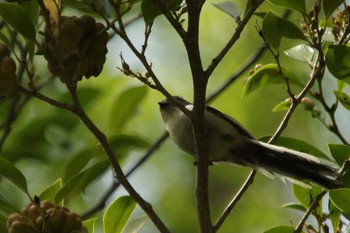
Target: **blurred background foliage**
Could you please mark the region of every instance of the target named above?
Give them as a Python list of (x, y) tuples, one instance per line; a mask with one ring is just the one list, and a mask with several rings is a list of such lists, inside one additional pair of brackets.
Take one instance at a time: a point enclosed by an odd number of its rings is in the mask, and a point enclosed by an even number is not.
[[(101, 167), (91, 179), (91, 183), (65, 201), (72, 211), (83, 213), (95, 205), (113, 182), (113, 175), (109, 169), (103, 152), (96, 140), (74, 115), (68, 112), (31, 98), (19, 113), (1, 150), (1, 156), (14, 163), (26, 175), (31, 195), (37, 195), (61, 177), (65, 182), (84, 167), (94, 163), (101, 163)], [(121, 52), (124, 58), (133, 70), (144, 72), (143, 67), (120, 38), (114, 36), (108, 44), (108, 53), (103, 72), (99, 77), (79, 82), (79, 95), (88, 114), (100, 129), (107, 134), (116, 150), (123, 168), (126, 172), (164, 132), (164, 126), (156, 103), (164, 98), (161, 94), (144, 86), (137, 80), (123, 75), (116, 67), (121, 67), (120, 56)], [(147, 200), (151, 202), (154, 208), (173, 232), (198, 232), (198, 228), (194, 197), (194, 185), (195, 169), (192, 158), (181, 151), (168, 139), (140, 168), (129, 177), (136, 190)], [(275, 225), (287, 225), (298, 223), (302, 213), (297, 211), (281, 208), (282, 204), (295, 201), (290, 184), (268, 178), (259, 174), (253, 184), (219, 232), (237, 232), (244, 233), (261, 232)], [(283, 112), (272, 112), (273, 106), (289, 97), (281, 84), (262, 88), (241, 99), (245, 78), (249, 75), (247, 70), (233, 84), (210, 104), (240, 121), (254, 136), (259, 137), (273, 134), (283, 117)], [(179, 37), (162, 15), (155, 20), (147, 50), (147, 57), (152, 63), (153, 70), (170, 93), (192, 99), (192, 81), (185, 50)], [(256, 29), (261, 23), (261, 18), (255, 15), (243, 32), (240, 39), (232, 48), (210, 79), (208, 87), (209, 94), (215, 91), (259, 49), (263, 43)], [(211, 5), (219, 0), (206, 2), (202, 13), (200, 29), (201, 54), (205, 67), (225, 44), (235, 29), (236, 24), (231, 18)], [(216, 219), (245, 179), (251, 169), (222, 164), (210, 166), (210, 196), (213, 219)], [(304, 140), (328, 154), (327, 143), (339, 143), (338, 139), (307, 111), (299, 108), (295, 113), (283, 135)], [(1, 195), (5, 197), (19, 209), (29, 202), (12, 184), (2, 180), (0, 184)], [(68, 94), (62, 83), (54, 79), (42, 89), (43, 93), (62, 101), (69, 99)], [(140, 47), (143, 42), (144, 21), (140, 18), (127, 26), (127, 31), (134, 42)], [(281, 62), (288, 67), (303, 81), (308, 79), (307, 73), (303, 72), (305, 66), (281, 54)], [(350, 118), (340, 111), (337, 117), (342, 132), (348, 139), (350, 136)], [(35, 66), (42, 79), (50, 75), (43, 60), (35, 59)], [(281, 16), (284, 11), (265, 2), (260, 8), (261, 12), (270, 10)], [(1, 123), (6, 117), (12, 102), (3, 102), (0, 108)], [(333, 81), (325, 77), (329, 90), (325, 90), (326, 98), (333, 101), (332, 87), (336, 86)], [(81, 15), (85, 12), (67, 7), (63, 10), (62, 15)], [(257, 63), (267, 64), (274, 61), (272, 56), (266, 51)], [(282, 43), (282, 50), (289, 49), (299, 41), (284, 39)], [(152, 223), (148, 221), (141, 232), (148, 233), (157, 232)], [(116, 197), (126, 193), (120, 188), (107, 200), (111, 201)], [(101, 212), (97, 221), (98, 232), (102, 232), (101, 225)], [(143, 212), (138, 208), (133, 217), (144, 216)], [(243, 9), (246, 1), (239, 0), (235, 2)], [(290, 17), (298, 21), (298, 15), (293, 13)]]

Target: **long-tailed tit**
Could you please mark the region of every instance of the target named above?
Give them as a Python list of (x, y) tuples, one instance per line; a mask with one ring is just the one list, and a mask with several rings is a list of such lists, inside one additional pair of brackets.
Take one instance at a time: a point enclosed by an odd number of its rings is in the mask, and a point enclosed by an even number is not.
[[(205, 111), (206, 143), (207, 151), (210, 162), (227, 162), (239, 165), (252, 167), (253, 169), (266, 171), (272, 175), (277, 174), (284, 176), (303, 183), (314, 182), (328, 189), (338, 188), (342, 186), (342, 182), (339, 179), (339, 169), (332, 165), (322, 162), (317, 158), (311, 155), (282, 147), (258, 141), (245, 129), (235, 120), (230, 117), (211, 107), (207, 106)], [(195, 151), (190, 118), (180, 110), (177, 104), (167, 99), (159, 102), (160, 109), (166, 128), (175, 144), (182, 150), (189, 154), (194, 155)], [(177, 101), (191, 112), (193, 105), (180, 97), (174, 97)]]

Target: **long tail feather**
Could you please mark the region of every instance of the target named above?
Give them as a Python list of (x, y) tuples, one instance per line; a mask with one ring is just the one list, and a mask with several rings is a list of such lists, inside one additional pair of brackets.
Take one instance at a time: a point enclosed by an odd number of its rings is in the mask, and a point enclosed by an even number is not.
[(316, 183), (328, 189), (338, 188), (342, 186), (342, 182), (338, 178), (339, 172), (337, 168), (320, 161), (318, 158), (307, 154), (281, 147), (272, 145), (254, 140), (250, 140), (248, 151), (254, 151), (254, 153), (249, 153), (256, 155), (248, 161), (250, 166), (257, 168), (262, 168), (271, 173), (275, 173), (295, 179), (306, 183), (312, 181), (310, 182)]

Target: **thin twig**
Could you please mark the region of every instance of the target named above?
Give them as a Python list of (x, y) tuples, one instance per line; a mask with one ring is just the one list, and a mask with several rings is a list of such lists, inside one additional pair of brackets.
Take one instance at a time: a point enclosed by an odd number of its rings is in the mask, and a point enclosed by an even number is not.
[[(92, 207), (81, 215), (81, 219), (85, 219), (91, 216), (97, 212), (103, 209), (106, 205), (107, 200), (115, 191), (119, 186), (120, 188), (120, 182), (116, 180), (108, 189), (102, 197), (99, 202), (98, 202)], [(148, 160), (151, 156), (168, 137), (168, 133), (164, 132), (157, 140), (147, 151), (137, 163), (133, 165), (133, 166), (124, 176), (128, 177), (138, 169), (144, 162)]]
[(116, 159), (116, 156), (107, 139), (106, 135), (102, 132), (96, 126), (87, 115), (81, 106), (77, 94), (76, 89), (68, 87), (73, 101), (74, 107), (74, 112), (100, 143), (104, 150), (107, 156), (110, 161), (115, 174), (116, 178), (129, 194), (140, 206), (147, 214), (159, 231), (165, 233), (170, 232), (168, 229), (153, 209), (150, 203), (146, 202), (134, 188), (130, 183), (120, 167), (120, 165)]
[(226, 219), (232, 211), (240, 199), (247, 190), (252, 183), (253, 185), (253, 181), (255, 176), (257, 172), (254, 170), (251, 171), (251, 172), (244, 183), (241, 187), (240, 189), (232, 200), (223, 212), (223, 213), (219, 218), (214, 226), (214, 232), (217, 232)]
[[(207, 103), (211, 102), (216, 98), (238, 79), (238, 77), (242, 74), (261, 58), (262, 54), (266, 51), (264, 45), (260, 45), (256, 53), (251, 56), (242, 66), (242, 67), (227, 78), (227, 81), (220, 86), (212, 93), (211, 93), (207, 99)], [(111, 196), (120, 185), (119, 181), (115, 181), (108, 189), (97, 203), (92, 207), (80, 216), (84, 219), (88, 218), (105, 207), (107, 199)], [(155, 149), (162, 145), (165, 140), (169, 138), (169, 134), (165, 130), (161, 135), (142, 157), (126, 174), (127, 178), (140, 167), (143, 163), (147, 161), (156, 150)]]
[(265, 0), (258, 0), (253, 2), (252, 6), (245, 15), (243, 19), (239, 22), (235, 31), (231, 38), (226, 45), (220, 52), (212, 61), (212, 62), (208, 67), (205, 72), (206, 77), (209, 78), (210, 76), (223, 58), (232, 47), (239, 38), (243, 30), (256, 10), (264, 1)]

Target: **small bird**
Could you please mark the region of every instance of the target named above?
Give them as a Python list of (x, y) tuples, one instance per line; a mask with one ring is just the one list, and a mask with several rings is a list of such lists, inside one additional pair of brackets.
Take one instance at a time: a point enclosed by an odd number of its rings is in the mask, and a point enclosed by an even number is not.
[[(315, 183), (322, 186), (327, 189), (332, 189), (342, 187), (342, 182), (339, 178), (339, 168), (332, 164), (322, 162), (317, 158), (311, 155), (279, 146), (269, 144), (257, 140), (234, 119), (212, 107), (206, 106), (205, 112), (206, 142), (207, 151), (210, 162), (226, 162), (244, 166), (248, 166), (256, 170), (273, 175), (278, 174), (304, 184)], [(161, 114), (165, 124), (166, 129), (174, 142), (181, 150), (191, 155), (195, 155), (195, 150), (191, 122), (189, 118), (178, 106), (173, 100), (165, 99), (159, 103)], [(181, 97), (173, 97), (176, 101), (191, 112), (193, 105)]]

